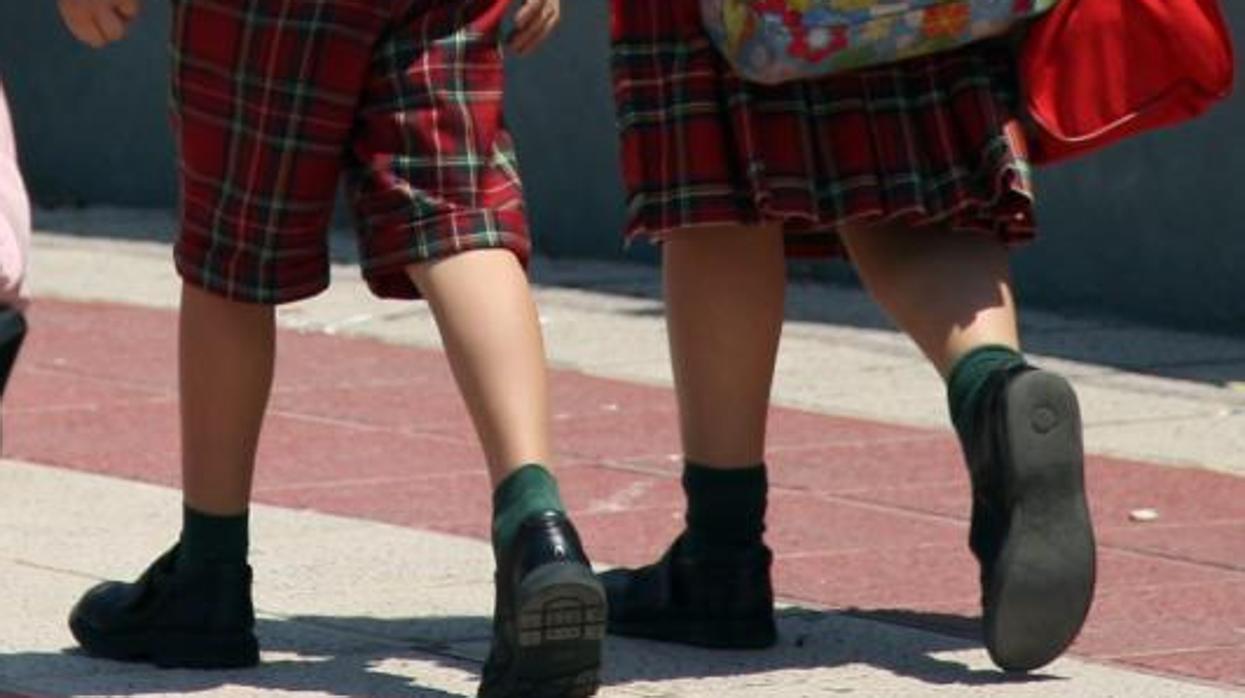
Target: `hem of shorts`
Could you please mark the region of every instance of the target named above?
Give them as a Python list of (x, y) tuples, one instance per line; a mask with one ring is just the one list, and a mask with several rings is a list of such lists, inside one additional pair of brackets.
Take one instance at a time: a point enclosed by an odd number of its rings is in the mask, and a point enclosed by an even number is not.
[[(509, 229), (485, 228), (476, 227), (472, 232), (456, 236), (461, 240), (468, 240), (476, 244), (460, 245), (437, 243), (428, 246), (425, 254), (421, 254), (418, 250), (410, 249), (364, 260), (361, 264), (363, 276), (373, 294), (379, 298), (401, 300), (417, 300), (423, 297), (406, 274), (407, 267), (418, 264), (432, 262), (475, 251), (501, 249), (513, 252), (525, 269), (529, 266), (531, 254), (531, 240), (525, 233)], [(427, 224), (404, 225), (407, 233), (420, 234), (430, 229)], [(395, 284), (383, 282), (401, 275), (402, 281)]]
[[(924, 216), (920, 221), (925, 225), (935, 225), (952, 220), (968, 211), (998, 207), (1008, 196), (1022, 197), (1032, 206), (1036, 200), (1031, 190), (1009, 184), (1008, 178), (1023, 178), (1023, 166), (1013, 162), (1000, 167), (994, 177), (994, 194), (990, 197), (970, 196), (936, 215), (928, 216), (925, 206), (917, 205), (897, 209), (873, 208), (828, 222), (808, 210), (780, 210), (774, 207), (772, 191), (760, 192), (752, 196), (752, 208), (746, 211), (738, 202), (739, 197), (728, 194), (716, 198), (731, 199), (730, 207), (735, 209), (736, 215), (687, 223), (654, 226), (647, 222), (644, 209), (654, 207), (641, 204), (638, 213), (632, 214), (633, 223), (628, 225), (624, 247), (628, 249), (637, 239), (660, 245), (680, 231), (736, 225), (760, 225), (798, 222), (809, 227), (784, 231), (784, 237), (791, 239), (821, 235), (837, 235), (843, 228), (862, 223), (885, 225), (915, 216)], [(1001, 235), (998, 226), (956, 226), (955, 230), (996, 235), (1010, 248), (1032, 241), (1035, 236), (1036, 226), (1014, 224), (1008, 227), (1019, 235)], [(841, 244), (836, 242), (830, 256), (846, 256)]]
[(190, 263), (183, 261), (180, 256), (175, 255), (175, 267), (179, 277), (185, 283), (210, 294), (233, 302), (253, 305), (270, 306), (284, 305), (308, 299), (316, 296), (328, 289), (330, 284), (327, 278), (304, 284), (281, 288), (278, 292), (269, 294), (258, 292), (253, 288), (246, 288), (233, 284), (222, 284), (209, 281), (200, 270)]

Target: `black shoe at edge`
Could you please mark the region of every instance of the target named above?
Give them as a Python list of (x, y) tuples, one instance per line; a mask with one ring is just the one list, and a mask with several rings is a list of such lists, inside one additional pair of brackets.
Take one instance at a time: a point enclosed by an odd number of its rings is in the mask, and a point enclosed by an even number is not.
[(210, 669), (249, 667), (259, 663), (258, 645), (254, 632), (254, 614), (251, 596), (252, 569), (244, 563), (191, 566), (178, 561), (178, 548), (174, 547), (154, 562), (135, 583), (105, 582), (90, 589), (72, 610), (69, 621), (71, 631), (84, 650), (92, 656), (124, 661), (147, 662), (163, 668), (187, 668)]
[(977, 417), (976, 442), (966, 448), (973, 484), (974, 498), (970, 544), (981, 565), (984, 641), (995, 664), (1008, 671), (1032, 671), (1054, 660), (1072, 644), (1084, 623), (1092, 603), (1096, 571), (1094, 535), (1085, 493), (1081, 423), (1077, 399), (1069, 383), (1057, 375), (1027, 367), (1001, 372), (994, 377)]
[(772, 553), (764, 544), (697, 557), (685, 554), (681, 536), (657, 563), (643, 568), (610, 570), (601, 575), (609, 603), (609, 632), (613, 634), (718, 649), (762, 649), (774, 645), (777, 639), (771, 578)]
[(27, 324), (23, 315), (15, 309), (5, 306), (0, 306), (0, 396), (3, 396), (7, 384), (27, 332)]
[(526, 519), (507, 550), (503, 551), (497, 564), (493, 643), (478, 693), (479, 698), (584, 698), (594, 695), (599, 687), (601, 656), (607, 611), (605, 593), (593, 573), (575, 528), (564, 515), (550, 511)]

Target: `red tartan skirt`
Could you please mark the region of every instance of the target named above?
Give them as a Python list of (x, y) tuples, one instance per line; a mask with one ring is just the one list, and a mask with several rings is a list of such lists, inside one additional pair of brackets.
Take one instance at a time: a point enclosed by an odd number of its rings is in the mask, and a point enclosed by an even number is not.
[(790, 252), (801, 257), (843, 253), (835, 232), (842, 226), (897, 221), (917, 227), (934, 226), (988, 233), (1011, 245), (1034, 236), (1032, 185), (1022, 130), (1016, 118), (1019, 101), (1015, 56), (1007, 42), (982, 43), (944, 54), (822, 79), (768, 87), (741, 80), (715, 49), (702, 27), (698, 0), (613, 0), (613, 73), (629, 212), (627, 239), (665, 237), (673, 231), (700, 226), (782, 222)]

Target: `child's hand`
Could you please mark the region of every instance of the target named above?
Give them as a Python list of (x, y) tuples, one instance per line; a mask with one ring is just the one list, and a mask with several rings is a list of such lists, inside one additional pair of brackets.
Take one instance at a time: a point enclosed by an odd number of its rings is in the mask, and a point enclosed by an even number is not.
[(526, 0), (515, 16), (515, 28), (509, 40), (510, 48), (520, 55), (526, 55), (530, 53), (547, 39), (560, 20), (560, 0)]
[(124, 37), (128, 26), (138, 14), (140, 0), (57, 0), (63, 21), (68, 29), (77, 39), (94, 48), (101, 48)]

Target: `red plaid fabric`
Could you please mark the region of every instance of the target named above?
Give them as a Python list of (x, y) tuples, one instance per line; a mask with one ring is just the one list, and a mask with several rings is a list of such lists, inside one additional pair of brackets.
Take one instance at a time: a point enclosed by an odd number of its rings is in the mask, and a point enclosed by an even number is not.
[(237, 301), (273, 304), (311, 296), (328, 286), (328, 228), (339, 181), (344, 172), (359, 225), (359, 244), (364, 273), (373, 291), (382, 297), (411, 298), (419, 296), (404, 271), (409, 265), (477, 248), (510, 248), (526, 263), (530, 248), (512, 142), (502, 118), (503, 75), (499, 39), (507, 0), (373, 2), (369, 0), (179, 0), (174, 3), (174, 121), (180, 150), (183, 208), (176, 257), (179, 273), (190, 283)]
[(781, 221), (786, 226), (789, 252), (801, 256), (842, 254), (835, 232), (845, 224), (900, 220), (915, 226), (946, 222), (956, 228), (988, 232), (1011, 244), (1034, 235), (1030, 172), (1022, 134), (1015, 118), (1018, 100), (1014, 58), (1005, 44), (980, 44), (951, 53), (827, 79), (768, 87), (741, 81), (714, 48), (702, 27), (698, 0), (613, 0), (614, 42), (613, 69), (630, 215), (627, 238), (661, 237), (684, 227)]

